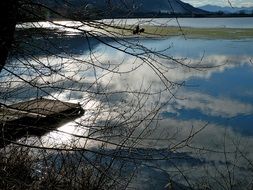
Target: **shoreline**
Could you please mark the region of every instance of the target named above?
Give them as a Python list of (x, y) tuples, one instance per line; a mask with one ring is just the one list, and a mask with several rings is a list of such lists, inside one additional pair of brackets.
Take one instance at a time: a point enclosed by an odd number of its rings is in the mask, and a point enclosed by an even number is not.
[(111, 27), (105, 28), (105, 31), (112, 34), (117, 35), (120, 37), (142, 37), (146, 38), (161, 37), (173, 37), (182, 36), (188, 38), (195, 38), (216, 39), (249, 39), (253, 38), (253, 28), (201, 28), (187, 27), (165, 26), (157, 26), (143, 25), (141, 26), (144, 30), (144, 32), (139, 34), (135, 35), (131, 32), (135, 29), (134, 28), (133, 26), (125, 26), (121, 28), (117, 25), (118, 28)]
[[(95, 27), (89, 26), (83, 23), (71, 21), (64, 21), (60, 22), (48, 22), (30, 23), (26, 23), (17, 26), (16, 31), (18, 34), (24, 33), (25, 29), (29, 34), (29, 30), (32, 35), (36, 35), (45, 34), (56, 38), (58, 33), (61, 37), (65, 36), (76, 35), (83, 35), (86, 31), (99, 37), (129, 38), (162, 38), (182, 36), (185, 38), (193, 38), (216, 39), (253, 39), (253, 27), (243, 28), (225, 27), (200, 27), (178, 26), (159, 26), (148, 23), (139, 24), (140, 29), (143, 29), (143, 31), (138, 33), (133, 34), (136, 27), (138, 23), (133, 24), (127, 23), (122, 24), (112, 23), (104, 23), (99, 29)], [(94, 23), (97, 24), (102, 24), (100, 20)]]

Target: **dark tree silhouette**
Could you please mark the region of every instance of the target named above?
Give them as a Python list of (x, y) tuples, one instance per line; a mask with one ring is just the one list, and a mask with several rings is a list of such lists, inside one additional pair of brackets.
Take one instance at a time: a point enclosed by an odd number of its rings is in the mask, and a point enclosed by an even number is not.
[(17, 18), (18, 2), (19, 4), (18, 0), (4, 0), (0, 2), (0, 10), (1, 14), (0, 21), (0, 73), (5, 64), (8, 54), (12, 46), (13, 41), (14, 37), (15, 27), (17, 22)]

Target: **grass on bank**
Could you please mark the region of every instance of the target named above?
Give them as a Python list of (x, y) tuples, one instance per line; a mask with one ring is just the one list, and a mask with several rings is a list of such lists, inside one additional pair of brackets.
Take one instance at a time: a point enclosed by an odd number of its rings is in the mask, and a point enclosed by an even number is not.
[[(138, 36), (143, 37), (167, 37), (180, 36), (184, 36), (187, 38), (197, 38), (218, 39), (240, 39), (253, 38), (253, 28), (247, 28), (243, 29), (237, 28), (194, 28), (186, 27), (178, 28), (180, 27), (160, 26), (150, 26), (146, 25), (144, 26), (140, 26), (140, 28), (144, 28), (145, 32), (139, 34)], [(128, 37), (134, 36), (133, 34), (134, 26), (125, 26), (123, 27), (110, 27), (106, 28), (107, 31), (116, 35), (125, 36), (130, 36)]]

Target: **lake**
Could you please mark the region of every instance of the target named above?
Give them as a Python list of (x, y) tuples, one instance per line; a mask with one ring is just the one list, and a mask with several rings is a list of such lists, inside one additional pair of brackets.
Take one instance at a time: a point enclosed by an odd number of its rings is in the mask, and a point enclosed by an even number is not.
[[(57, 51), (46, 43), (41, 46), (53, 51), (57, 56), (34, 51), (34, 55), (11, 60), (7, 68), (17, 74), (32, 82), (28, 85), (7, 72), (2, 73), (1, 82), (10, 81), (9, 85), (2, 85), (2, 100), (8, 93), (8, 101), (12, 102), (41, 96), (50, 98), (55, 97), (61, 100), (75, 102), (80, 102), (85, 110), (85, 115), (74, 122), (67, 123), (58, 129), (40, 138), (39, 143), (49, 147), (79, 147), (94, 151), (100, 146), (104, 146), (103, 153), (111, 156), (117, 149), (117, 156), (134, 158), (126, 161), (127, 172), (138, 170), (129, 186), (138, 189), (163, 189), (172, 182), (176, 187), (194, 186), (203, 187), (207, 179), (213, 188), (220, 189), (229, 184), (238, 189), (252, 185), (253, 137), (253, 39), (234, 40), (212, 39), (186, 39), (182, 37), (158, 38), (141, 38), (135, 37), (116, 41), (109, 38), (102, 38), (98, 40), (77, 35), (64, 39), (51, 39), (56, 45), (65, 48), (65, 53)], [(253, 28), (252, 18), (241, 18), (190, 19), (179, 19), (181, 26), (202, 27), (212, 27)], [(171, 19), (154, 19), (153, 23), (170, 23)], [(35, 65), (45, 75), (42, 77), (31, 67)], [(62, 74), (52, 73), (46, 68), (53, 68)], [(118, 147), (120, 143), (132, 149)], [(37, 88), (31, 86), (34, 82), (41, 87)], [(85, 136), (82, 139), (72, 134)], [(130, 23), (138, 21), (130, 19)], [(144, 47), (153, 51), (143, 50)], [(155, 68), (159, 68), (160, 74)], [(107, 145), (102, 145), (106, 141)]]

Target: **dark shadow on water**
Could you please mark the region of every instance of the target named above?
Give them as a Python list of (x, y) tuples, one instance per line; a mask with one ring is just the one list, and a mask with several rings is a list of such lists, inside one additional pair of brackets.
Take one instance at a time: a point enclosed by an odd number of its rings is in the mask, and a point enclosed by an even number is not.
[[(82, 33), (69, 34), (66, 32), (59, 31), (55, 29), (37, 28), (32, 28), (30, 29), (24, 29), (16, 31), (16, 47), (12, 53), (11, 57), (37, 56), (49, 56), (62, 54), (71, 55), (81, 55), (88, 51), (92, 50), (99, 45), (101, 41)], [(98, 37), (103, 41), (107, 42), (112, 41), (109, 37)]]
[(0, 148), (2, 148), (15, 141), (24, 137), (35, 136), (40, 137), (45, 135), (53, 130), (58, 128), (65, 124), (78, 118), (79, 116), (72, 117), (66, 118), (59, 119), (61, 118), (54, 118), (40, 119), (36, 121), (30, 119), (32, 118), (24, 118), (17, 123), (18, 122), (13, 122), (7, 125), (3, 126), (1, 126), (0, 139)]

